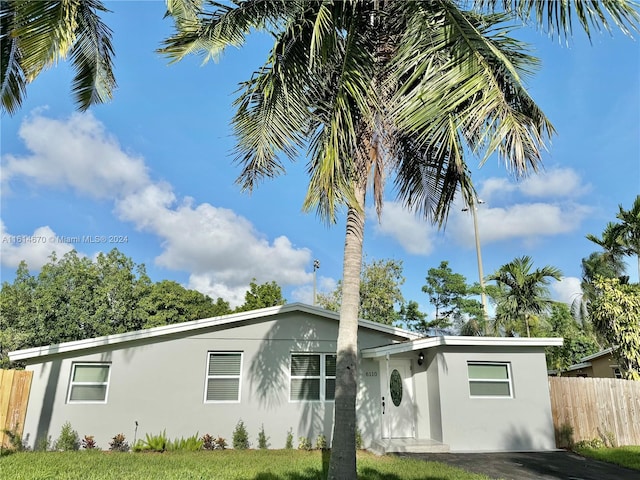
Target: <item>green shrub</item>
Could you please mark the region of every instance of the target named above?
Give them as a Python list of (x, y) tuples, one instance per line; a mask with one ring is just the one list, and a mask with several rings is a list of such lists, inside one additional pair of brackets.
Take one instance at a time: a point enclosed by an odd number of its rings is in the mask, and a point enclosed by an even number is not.
[(588, 448), (593, 449), (601, 449), (606, 447), (605, 443), (601, 438), (595, 438), (590, 440), (584, 440), (580, 441), (575, 444), (574, 448), (579, 450), (580, 449)]
[(248, 433), (243, 421), (239, 420), (234, 430), (233, 435), (233, 449), (249, 449), (250, 445)]
[(298, 449), (301, 450), (305, 450), (310, 451), (312, 448), (311, 442), (306, 438), (308, 437), (300, 436), (299, 439)]
[(293, 449), (293, 437), (292, 428), (290, 428), (287, 433), (285, 448), (286, 449)]
[(134, 451), (138, 452), (142, 451), (153, 452), (163, 452), (167, 450), (171, 442), (167, 438), (166, 434), (166, 430), (165, 430), (157, 435), (147, 434), (144, 440), (139, 440), (133, 447)]
[(555, 429), (555, 435), (556, 439), (557, 447), (562, 448), (572, 448), (574, 443), (573, 435), (574, 431), (573, 426), (567, 423), (563, 423), (560, 427)]
[(315, 448), (321, 450), (326, 450), (327, 448), (327, 443), (325, 435), (321, 434), (317, 436)]
[[(23, 442), (22, 436), (15, 431), (11, 430), (3, 430), (2, 432), (8, 437), (10, 446), (9, 450), (13, 452), (19, 452), (27, 450), (27, 448)], [(2, 449), (2, 444), (0, 444), (0, 452)]]
[(91, 450), (98, 449), (97, 445), (94, 439), (94, 436), (89, 436), (85, 435), (81, 442), (82, 449), (83, 448), (87, 450)]
[(126, 441), (125, 434), (119, 433), (113, 437), (111, 442), (109, 442), (109, 450), (116, 452), (128, 452), (130, 448), (129, 444)]
[(362, 435), (360, 430), (356, 425), (355, 434), (355, 441), (356, 449), (358, 450), (362, 450), (363, 448), (363, 442)]
[(198, 436), (198, 432), (195, 435), (185, 438), (182, 437), (173, 441), (167, 442), (167, 450), (176, 451), (198, 451), (202, 449), (204, 443)]
[(45, 432), (44, 436), (38, 439), (34, 449), (37, 451), (47, 451), (51, 449), (52, 441), (50, 436)]
[(65, 422), (62, 427), (59, 438), (55, 441), (54, 446), (54, 450), (61, 451), (75, 451), (79, 450), (80, 446), (80, 441), (78, 433), (72, 429), (70, 422)]
[(258, 434), (258, 448), (261, 449), (268, 449), (269, 445), (268, 441), (269, 439), (270, 438), (266, 436), (264, 429), (264, 425), (262, 424), (260, 430)]

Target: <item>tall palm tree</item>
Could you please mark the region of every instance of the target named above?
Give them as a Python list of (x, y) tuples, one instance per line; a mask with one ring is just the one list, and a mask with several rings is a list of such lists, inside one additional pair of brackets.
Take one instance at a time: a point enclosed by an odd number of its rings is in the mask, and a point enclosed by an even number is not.
[(496, 272), (488, 276), (488, 280), (495, 280), (500, 290), (497, 303), (496, 324), (502, 322), (505, 327), (513, 333), (519, 332), (518, 323), (524, 324), (527, 337), (530, 337), (530, 325), (532, 320), (549, 310), (552, 304), (548, 289), (549, 279), (561, 280), (562, 272), (555, 267), (547, 266), (532, 271), (533, 263), (529, 256), (524, 256), (515, 259), (499, 268)]
[(100, 13), (108, 12), (101, 0), (1, 0), (0, 5), (0, 87), (1, 111), (13, 114), (19, 109), (26, 94), (26, 86), (45, 69), (68, 57), (72, 60), (75, 71), (72, 89), (79, 109), (85, 110), (94, 104), (110, 100), (116, 85), (112, 64), (114, 53), (111, 41), (111, 31), (100, 18)]
[(615, 271), (620, 271), (624, 274), (625, 266), (623, 258), (626, 253), (623, 243), (623, 239), (624, 233), (622, 225), (614, 222), (609, 222), (606, 226), (601, 237), (591, 234), (587, 234), (586, 238), (592, 242), (600, 246), (604, 251), (602, 254), (602, 260), (608, 265), (610, 270)]
[(636, 256), (638, 265), (638, 275), (640, 283), (640, 195), (637, 195), (632, 206), (629, 210), (624, 210), (621, 204), (619, 207), (619, 212), (616, 216), (621, 222), (619, 229), (620, 241), (625, 254), (632, 256)]
[[(240, 47), (253, 29), (271, 32), (275, 42), (265, 64), (241, 88), (233, 123), (237, 139), (236, 160), (243, 169), (237, 182), (249, 192), (262, 180), (285, 172), (279, 152), (294, 160), (306, 146), (309, 158), (308, 171), (311, 179), (303, 208), (315, 209), (325, 221), (335, 221), (337, 209), (345, 205), (347, 210), (338, 348), (334, 429), (329, 479), (355, 479), (355, 405), (357, 389), (357, 325), (364, 222), (365, 193), (371, 186), (378, 213), (382, 207), (384, 178), (392, 173), (402, 203), (440, 225), (444, 222), (456, 192), (460, 192), (468, 204), (473, 204), (474, 194), (462, 152), (471, 151), (488, 156), (495, 151), (518, 175), (537, 168), (544, 142), (553, 129), (521, 84), (537, 61), (526, 52), (523, 44), (508, 37), (507, 19), (532, 19), (556, 35), (570, 34), (572, 6), (566, 2), (504, 0), (391, 2), (382, 0), (320, 1), (238, 1), (225, 5), (211, 2), (212, 10), (201, 9), (199, 0), (168, 0), (168, 13), (176, 19), (177, 32), (164, 43), (162, 52), (177, 61), (192, 53), (205, 54), (205, 59), (218, 57), (227, 46)], [(624, 30), (637, 25), (639, 16), (628, 1), (614, 2), (580, 2), (574, 5), (577, 17), (587, 33), (592, 27), (610, 27), (605, 14)], [(462, 9), (467, 3), (478, 8), (476, 12)], [(503, 12), (480, 16), (479, 10)]]
[(582, 267), (581, 293), (574, 298), (571, 305), (571, 312), (574, 318), (586, 328), (589, 317), (589, 305), (595, 300), (597, 293), (595, 282), (599, 277), (606, 278), (615, 278), (622, 279), (625, 271), (625, 263), (620, 259), (615, 259), (606, 252), (593, 252), (587, 257), (582, 259), (581, 263)]

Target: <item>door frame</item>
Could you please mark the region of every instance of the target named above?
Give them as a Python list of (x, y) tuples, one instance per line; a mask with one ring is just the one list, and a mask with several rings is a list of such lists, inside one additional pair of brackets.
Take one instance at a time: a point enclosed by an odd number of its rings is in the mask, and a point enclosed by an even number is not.
[[(405, 358), (390, 358), (388, 355), (379, 362), (385, 365), (380, 365), (381, 377), (380, 387), (381, 391), (380, 416), (381, 420), (381, 438), (390, 440), (396, 438), (415, 438), (415, 431), (416, 427), (415, 420), (415, 401), (413, 377), (413, 368), (411, 359)], [(392, 411), (390, 391), (390, 377), (392, 370), (389, 365), (392, 363), (403, 363), (410, 375), (403, 378), (403, 396), (407, 398), (409, 402), (407, 406), (409, 415), (411, 432), (409, 436), (404, 435), (400, 436), (393, 436), (391, 421), (393, 416), (386, 413)]]

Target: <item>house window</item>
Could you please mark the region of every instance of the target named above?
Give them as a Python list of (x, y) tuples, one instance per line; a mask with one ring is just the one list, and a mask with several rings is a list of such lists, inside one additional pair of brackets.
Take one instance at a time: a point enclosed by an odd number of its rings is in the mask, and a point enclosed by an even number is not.
[(622, 379), (622, 375), (621, 371), (619, 367), (614, 367), (613, 370), (614, 377), (618, 379)]
[(470, 393), (470, 397), (512, 397), (512, 389), (509, 363), (470, 362), (468, 364), (468, 373)]
[(242, 353), (238, 352), (209, 352), (205, 393), (205, 402), (240, 402), (240, 392), (242, 357)]
[(323, 400), (330, 401), (334, 400), (335, 396), (336, 355), (332, 354), (291, 354), (290, 373), (290, 401), (319, 401)]
[(68, 403), (106, 403), (110, 372), (110, 364), (96, 363), (73, 363), (68, 396)]

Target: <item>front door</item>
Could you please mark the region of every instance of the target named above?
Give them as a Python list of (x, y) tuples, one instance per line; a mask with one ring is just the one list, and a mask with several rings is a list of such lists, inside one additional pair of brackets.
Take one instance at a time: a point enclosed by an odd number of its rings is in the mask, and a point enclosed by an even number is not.
[(381, 391), (382, 395), (382, 438), (409, 438), (414, 437), (414, 423), (413, 390), (410, 359), (396, 359), (387, 361), (386, 373), (383, 362)]

